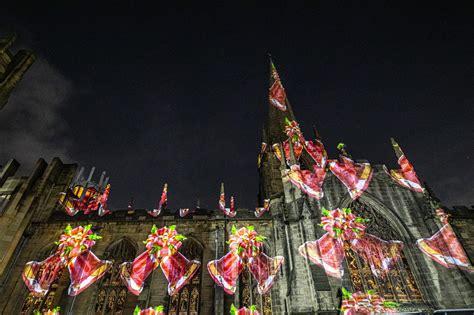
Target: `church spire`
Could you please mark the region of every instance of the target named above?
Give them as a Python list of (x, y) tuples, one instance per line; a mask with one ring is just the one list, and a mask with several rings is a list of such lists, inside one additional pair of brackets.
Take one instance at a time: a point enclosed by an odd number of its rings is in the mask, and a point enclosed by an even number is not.
[(391, 143), (397, 157), (397, 159), (401, 159), (399, 158), (404, 155), (404, 153), (399, 145), (393, 137), (390, 138), (391, 142)]
[(268, 119), (265, 128), (267, 140), (271, 143), (276, 143), (281, 142), (287, 138), (284, 132), (287, 120), (294, 121), (295, 119), (292, 109), (290, 105), (284, 88), (276, 68), (270, 55), (270, 69), (269, 92), (269, 106)]

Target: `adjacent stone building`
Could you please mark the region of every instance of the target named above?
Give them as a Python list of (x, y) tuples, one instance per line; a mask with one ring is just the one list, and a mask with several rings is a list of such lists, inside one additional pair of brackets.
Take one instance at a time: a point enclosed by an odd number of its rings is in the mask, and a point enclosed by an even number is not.
[[(440, 223), (434, 215), (440, 203), (427, 191), (418, 193), (397, 185), (384, 170), (382, 165), (372, 165), (374, 172), (367, 190), (357, 199), (353, 201), (344, 185), (328, 170), (323, 186), (324, 196), (318, 200), (309, 197), (289, 182), (287, 174), (288, 164), (278, 159), (270, 144), (280, 144), (285, 140), (284, 128), (287, 120), (296, 121), (292, 109), (286, 99), (286, 111), (269, 104), (269, 117), (263, 132), (263, 142), (269, 145), (259, 156), (260, 200), (270, 199), (271, 210), (258, 219), (249, 209), (238, 209), (236, 218), (228, 218), (219, 210), (196, 208), (183, 218), (175, 211), (166, 208), (156, 219), (142, 209), (115, 210), (111, 214), (100, 217), (95, 213), (87, 215), (80, 213), (70, 218), (57, 204), (58, 194), (66, 189), (75, 176), (76, 165), (64, 164), (57, 158), (48, 165), (41, 159), (30, 176), (14, 176), (19, 164), (12, 159), (0, 171), (0, 314), (30, 314), (34, 311), (61, 306), (63, 314), (132, 314), (136, 305), (143, 307), (164, 305), (168, 315), (228, 314), (230, 305), (256, 305), (261, 314), (336, 314), (341, 302), (341, 286), (353, 291), (375, 290), (387, 299), (399, 302), (403, 311), (430, 312), (439, 309), (459, 309), (474, 308), (473, 274), (456, 268), (448, 269), (425, 256), (416, 245), (417, 239), (430, 237), (440, 229)], [(384, 280), (373, 276), (368, 265), (349, 248), (345, 248), (344, 276), (341, 280), (326, 276), (325, 271), (299, 255), (298, 248), (302, 243), (319, 238), (325, 233), (319, 225), (323, 207), (329, 209), (348, 207), (369, 220), (366, 231), (384, 240), (399, 240), (405, 244), (401, 259)], [(113, 261), (114, 267), (108, 275), (75, 298), (67, 295), (68, 275), (66, 270), (44, 298), (34, 298), (28, 291), (21, 278), (21, 272), (26, 262), (33, 260), (41, 261), (49, 255), (55, 247), (54, 243), (68, 223), (75, 225), (92, 224), (97, 233), (103, 237), (94, 247), (94, 252), (99, 258)], [(132, 260), (145, 249), (143, 243), (153, 224), (160, 226), (176, 224), (180, 233), (187, 236), (181, 251), (187, 258), (200, 260), (203, 267), (197, 276), (177, 295), (169, 297), (166, 290), (167, 281), (158, 269), (147, 279), (145, 289), (138, 297), (130, 294), (120, 281), (117, 270), (120, 263)], [(271, 256), (280, 255), (285, 257), (285, 263), (272, 290), (261, 297), (257, 292), (255, 282), (246, 270), (241, 276), (238, 290), (234, 296), (227, 295), (211, 279), (205, 266), (208, 261), (222, 257), (228, 250), (226, 241), (234, 224), (238, 226), (253, 225), (259, 233), (268, 236), (264, 251)], [(452, 225), (472, 262), (474, 250), (472, 238), (473, 209), (450, 209)], [(304, 152), (298, 161), (302, 169), (310, 169), (312, 162)], [(292, 147), (290, 164), (297, 163)]]

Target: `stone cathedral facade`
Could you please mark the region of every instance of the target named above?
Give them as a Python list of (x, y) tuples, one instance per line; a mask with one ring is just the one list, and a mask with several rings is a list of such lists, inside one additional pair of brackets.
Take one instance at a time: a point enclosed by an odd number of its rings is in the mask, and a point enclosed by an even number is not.
[[(318, 199), (312, 198), (290, 182), (287, 175), (291, 165), (298, 164), (301, 169), (311, 169), (313, 162), (305, 151), (297, 159), (294, 148), (291, 144), (287, 164), (284, 153), (279, 159), (272, 144), (282, 144), (287, 137), (284, 132), (287, 122), (297, 120), (284, 93), (284, 103), (274, 104), (270, 99), (269, 114), (263, 132), (264, 147), (259, 156), (260, 189), (258, 193), (261, 201), (270, 200), (270, 210), (257, 219), (252, 210), (238, 208), (236, 217), (228, 218), (218, 209), (194, 209), (183, 218), (174, 210), (164, 209), (158, 217), (152, 217), (143, 209), (114, 210), (111, 214), (104, 215), (79, 213), (74, 216), (67, 215), (58, 204), (58, 196), (68, 188), (76, 177), (77, 165), (65, 164), (57, 157), (48, 164), (40, 158), (30, 176), (15, 176), (20, 164), (12, 159), (0, 169), (0, 314), (32, 314), (36, 311), (61, 306), (62, 314), (132, 314), (136, 305), (143, 307), (164, 305), (168, 315), (229, 314), (230, 305), (245, 306), (256, 305), (261, 314), (337, 314), (341, 303), (341, 286), (354, 291), (375, 290), (387, 300), (399, 302), (401, 311), (426, 312), (442, 309), (463, 309), (474, 308), (473, 274), (457, 268), (448, 269), (427, 257), (415, 245), (417, 239), (430, 237), (441, 227), (434, 214), (440, 203), (428, 189), (423, 192), (414, 192), (396, 184), (384, 170), (383, 165), (372, 165), (373, 174), (367, 189), (357, 198), (353, 199), (346, 188), (337, 177), (328, 171), (322, 185), (323, 196)], [(323, 209), (347, 208), (368, 219), (367, 232), (384, 240), (399, 240), (405, 244), (397, 265), (382, 279), (374, 277), (367, 263), (349, 247), (344, 247), (344, 275), (341, 280), (329, 277), (325, 271), (300, 255), (297, 249), (306, 242), (318, 239), (325, 233), (319, 225)], [(94, 252), (99, 258), (113, 261), (113, 267), (103, 278), (76, 297), (67, 296), (69, 277), (66, 269), (53, 284), (45, 297), (39, 298), (30, 294), (21, 278), (23, 267), (28, 261), (45, 259), (55, 248), (54, 243), (68, 223), (75, 225), (92, 224), (96, 232), (103, 237), (94, 247)], [(177, 225), (180, 233), (187, 236), (180, 251), (187, 257), (202, 262), (202, 267), (196, 277), (176, 295), (168, 296), (166, 289), (167, 281), (158, 269), (147, 279), (143, 292), (138, 296), (130, 294), (119, 278), (118, 267), (122, 262), (129, 261), (145, 250), (143, 244), (153, 224), (159, 227)], [(285, 257), (285, 262), (272, 289), (264, 295), (258, 295), (255, 282), (247, 270), (241, 274), (235, 295), (228, 295), (214, 283), (205, 267), (208, 261), (221, 257), (228, 251), (226, 242), (233, 226), (253, 225), (259, 234), (266, 235), (265, 252), (271, 256), (279, 255)], [(473, 209), (449, 209), (451, 224), (472, 263), (474, 257)]]

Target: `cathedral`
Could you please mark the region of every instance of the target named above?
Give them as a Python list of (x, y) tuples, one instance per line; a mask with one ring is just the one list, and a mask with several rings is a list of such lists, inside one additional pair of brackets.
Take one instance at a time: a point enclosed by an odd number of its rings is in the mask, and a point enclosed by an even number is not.
[[(328, 157), (318, 132), (311, 136), (303, 135), (275, 66), (270, 62), (270, 81), (268, 93), (268, 117), (262, 132), (262, 148), (258, 155), (260, 209), (234, 209), (232, 199), (227, 209), (224, 185), (215, 209), (169, 209), (166, 204), (166, 184), (158, 209), (107, 209), (106, 201), (110, 187), (104, 173), (99, 176), (56, 158), (48, 162), (40, 158), (29, 176), (16, 175), (21, 165), (13, 159), (5, 163), (0, 170), (0, 314), (40, 314), (60, 306), (60, 314), (134, 314), (136, 307), (144, 309), (161, 305), (167, 315), (230, 314), (231, 308), (253, 308), (261, 314), (336, 314), (357, 304), (356, 296), (375, 296), (400, 313), (429, 314), (434, 312), (471, 315), (474, 311), (473, 267), (474, 255), (474, 210), (462, 207), (451, 209), (445, 208), (426, 185), (421, 183), (399, 144), (392, 138), (392, 144), (401, 169), (391, 170), (383, 165), (371, 165), (369, 161), (351, 156), (349, 149), (342, 143), (338, 145), (340, 157)], [(68, 225), (87, 227), (101, 237), (94, 237), (93, 258), (103, 263), (107, 270), (94, 279), (81, 277), (81, 284), (88, 280), (87, 288), (71, 289), (74, 268), (56, 270), (46, 290), (38, 295), (34, 286), (43, 281), (36, 273), (54, 256), (63, 233), (72, 233)], [(124, 264), (136, 268), (139, 259), (148, 249), (147, 237), (168, 227), (186, 237), (176, 238), (184, 268), (193, 272), (184, 282), (173, 282), (163, 265), (140, 279), (139, 289), (124, 281), (124, 273), (138, 272), (144, 269), (123, 269)], [(245, 258), (241, 266), (230, 260), (246, 254), (240, 247), (232, 257), (232, 238), (237, 236), (242, 227), (258, 232), (256, 251), (265, 255)], [(265, 262), (254, 268), (255, 257)], [(226, 274), (227, 268), (238, 271)]]

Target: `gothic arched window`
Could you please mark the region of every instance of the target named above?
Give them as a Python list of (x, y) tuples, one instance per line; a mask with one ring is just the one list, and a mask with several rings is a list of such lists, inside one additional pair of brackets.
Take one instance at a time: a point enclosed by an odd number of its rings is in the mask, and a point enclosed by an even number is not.
[[(168, 310), (168, 315), (200, 315), (200, 303), (201, 281), (201, 274), (202, 266), (187, 286), (185, 286), (182, 290), (169, 298)], [(184, 241), (180, 251), (187, 259), (200, 261), (202, 265), (203, 250), (202, 246), (196, 240), (189, 238)]]
[(136, 248), (129, 240), (124, 238), (110, 245), (106, 250), (103, 258), (112, 261), (113, 266), (104, 278), (100, 281), (94, 311), (96, 315), (114, 314), (115, 315), (131, 313), (137, 302), (137, 298), (128, 293), (127, 289), (122, 283), (119, 272), (119, 266), (124, 262), (134, 260), (136, 253)]
[[(345, 250), (351, 283), (354, 291), (361, 291), (374, 290), (387, 300), (401, 303), (418, 302), (423, 302), (422, 296), (414, 278), (413, 274), (405, 256), (402, 250), (401, 259), (397, 261), (396, 267), (391, 270), (386, 277), (375, 277), (372, 273), (369, 265), (351, 249), (349, 245), (345, 243)], [(366, 233), (369, 233), (387, 241), (392, 240), (400, 240), (400, 236), (393, 228), (386, 218), (370, 206), (363, 204), (361, 201), (357, 200), (351, 202), (349, 206), (358, 216), (371, 220), (365, 225), (367, 226)]]

